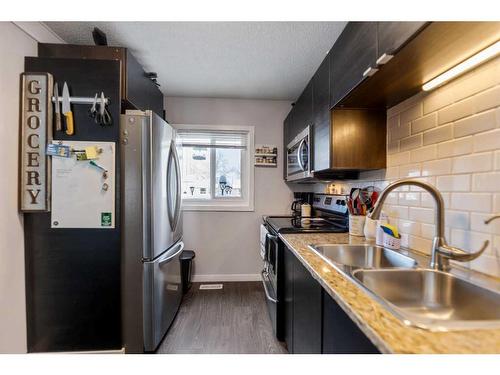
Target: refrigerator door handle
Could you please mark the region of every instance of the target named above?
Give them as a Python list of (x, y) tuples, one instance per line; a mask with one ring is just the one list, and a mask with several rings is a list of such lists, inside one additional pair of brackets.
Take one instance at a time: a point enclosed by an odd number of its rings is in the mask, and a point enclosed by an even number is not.
[(175, 164), (176, 168), (176, 186), (177, 190), (176, 199), (176, 207), (174, 217), (174, 230), (176, 229), (180, 217), (181, 211), (181, 206), (182, 202), (181, 197), (182, 192), (181, 189), (181, 171), (179, 158), (177, 153), (176, 142), (173, 138), (171, 147), (174, 157)]
[(170, 252), (171, 254), (174, 249), (173, 249), (165, 254), (166, 258), (164, 259), (160, 259), (158, 262), (159, 265), (161, 265), (169, 262), (172, 258), (176, 257), (179, 253), (183, 251), (184, 247), (184, 243), (182, 242), (181, 242), (175, 246), (180, 248), (171, 255), (169, 255)]
[[(171, 229), (174, 231), (176, 230), (180, 215), (181, 209), (181, 192), (180, 169), (180, 165), (176, 149), (175, 138), (171, 142), (169, 158), (167, 165), (167, 195), (168, 215)], [(175, 171), (175, 181), (172, 180), (172, 167)], [(175, 202), (172, 202), (172, 195), (175, 191)], [(172, 182), (175, 182), (175, 190), (172, 190)]]

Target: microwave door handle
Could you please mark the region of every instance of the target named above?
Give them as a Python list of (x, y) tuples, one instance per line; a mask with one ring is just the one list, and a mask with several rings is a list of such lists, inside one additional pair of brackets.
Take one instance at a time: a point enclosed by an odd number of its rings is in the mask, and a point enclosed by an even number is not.
[(304, 139), (302, 139), (297, 150), (297, 159), (299, 166), (302, 171), (305, 171), (305, 168), (302, 162), (301, 155), (302, 149), (304, 145), (306, 140), (305, 141), (305, 137)]

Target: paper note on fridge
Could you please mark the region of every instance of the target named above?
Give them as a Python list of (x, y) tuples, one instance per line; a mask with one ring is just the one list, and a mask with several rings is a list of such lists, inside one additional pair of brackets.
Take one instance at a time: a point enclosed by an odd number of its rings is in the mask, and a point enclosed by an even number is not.
[(51, 228), (96, 228), (109, 229), (115, 227), (115, 142), (64, 141), (64, 145), (70, 146), (72, 150), (99, 150), (97, 166), (86, 159), (78, 160), (75, 152), (68, 158), (52, 157), (52, 195)]

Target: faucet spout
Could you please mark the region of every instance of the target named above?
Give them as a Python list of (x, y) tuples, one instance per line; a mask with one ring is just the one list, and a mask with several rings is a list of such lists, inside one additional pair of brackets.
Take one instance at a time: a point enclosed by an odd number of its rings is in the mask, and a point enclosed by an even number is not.
[(449, 246), (446, 241), (444, 233), (445, 227), (444, 219), (445, 213), (444, 201), (440, 192), (434, 186), (423, 181), (408, 178), (399, 180), (391, 184), (380, 194), (379, 198), (372, 211), (368, 216), (373, 219), (379, 219), (383, 204), (389, 194), (399, 187), (408, 185), (418, 187), (424, 189), (433, 197), (436, 204), (435, 215), (436, 232), (433, 242), (431, 253), (430, 267), (434, 269), (445, 270), (449, 270), (449, 259), (461, 261), (469, 261), (474, 259), (481, 255), (487, 247), (490, 242), (486, 241), (478, 252), (470, 253), (455, 247)]

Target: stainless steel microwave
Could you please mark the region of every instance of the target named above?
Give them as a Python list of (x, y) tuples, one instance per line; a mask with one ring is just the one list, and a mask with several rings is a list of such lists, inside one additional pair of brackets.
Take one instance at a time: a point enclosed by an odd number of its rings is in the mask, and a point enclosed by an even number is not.
[(313, 177), (311, 158), (311, 126), (307, 126), (304, 130), (299, 133), (287, 146), (287, 162), (286, 166), (287, 170), (287, 181), (294, 181), (306, 179)]

